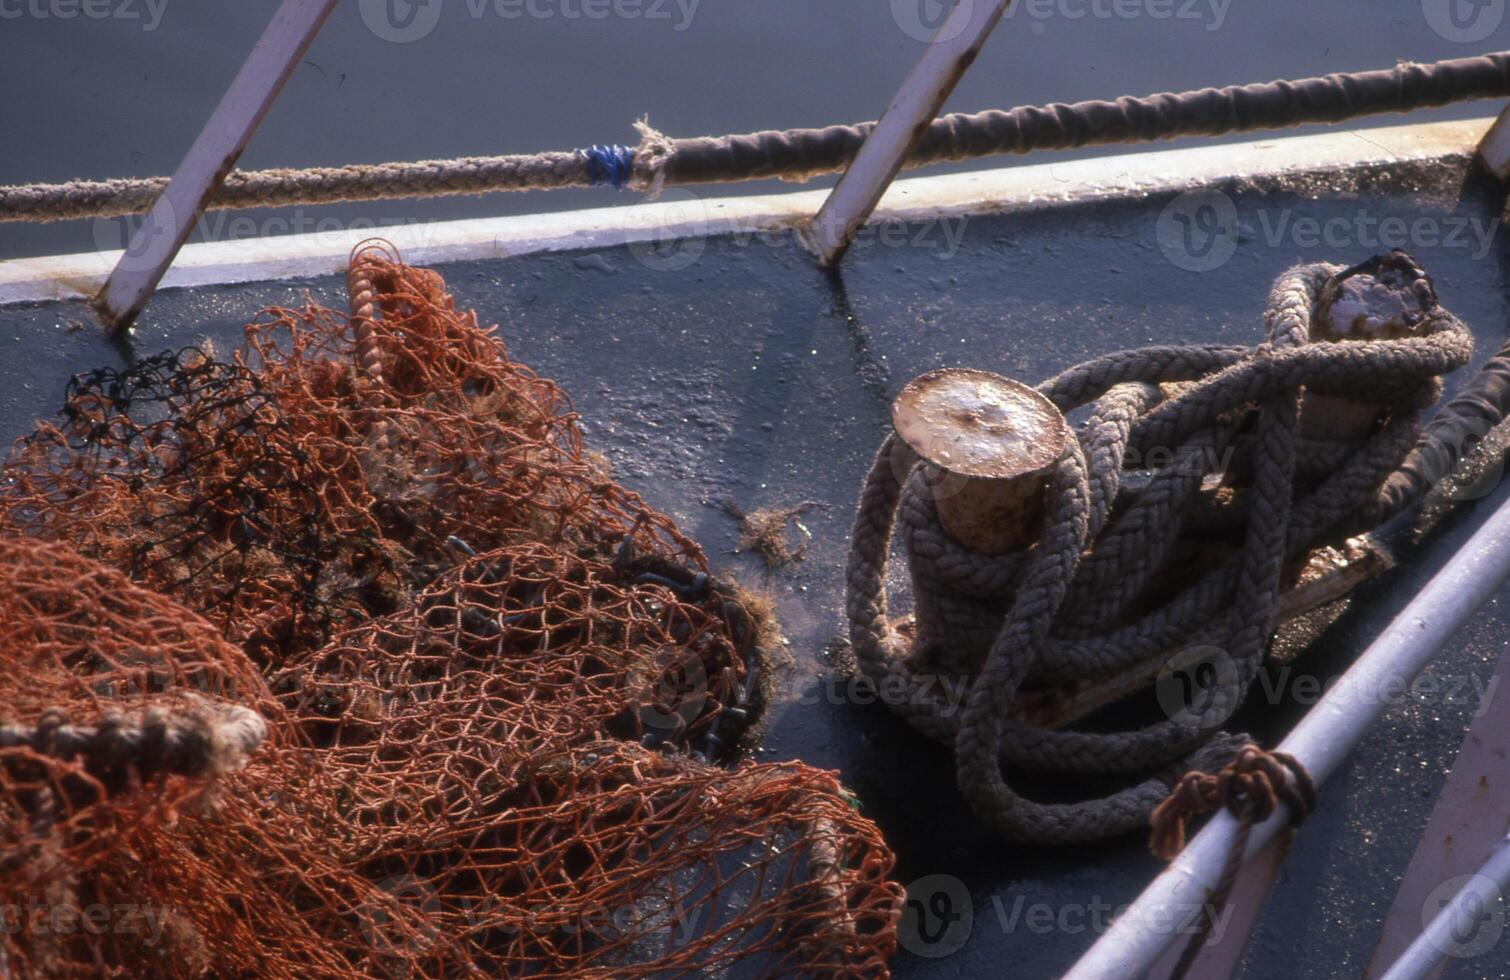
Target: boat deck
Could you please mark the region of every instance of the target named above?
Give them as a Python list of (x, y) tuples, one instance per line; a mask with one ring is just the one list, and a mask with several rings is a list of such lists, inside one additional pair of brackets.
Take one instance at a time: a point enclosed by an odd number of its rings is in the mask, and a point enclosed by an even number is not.
[[(1112, 909), (1132, 900), (1160, 866), (1138, 838), (1060, 851), (1006, 845), (975, 823), (955, 789), (950, 753), (924, 741), (879, 705), (858, 704), (823, 652), (841, 630), (842, 574), (855, 495), (870, 457), (888, 427), (890, 398), (913, 376), (937, 367), (969, 364), (1033, 383), (1095, 353), (1158, 342), (1256, 343), (1266, 294), (1274, 277), (1296, 261), (1355, 262), (1381, 250), (1379, 234), (1406, 229), (1403, 245), (1431, 272), (1443, 302), (1476, 330), (1480, 362), (1505, 341), (1510, 317), (1510, 248), (1497, 232), (1501, 192), (1460, 160), (1430, 165), (1377, 166), (1344, 174), (1218, 184), (1241, 226), (1224, 263), (1174, 244), (1174, 191), (881, 225), (850, 253), (838, 280), (820, 272), (787, 231), (437, 264), (460, 305), (499, 325), (513, 355), (567, 389), (584, 421), (590, 447), (607, 455), (617, 476), (702, 542), (715, 566), (770, 588), (791, 653), (759, 756), (838, 769), (899, 854), (901, 881), (939, 874), (956, 877), (973, 898), (974, 922), (964, 948), (941, 958), (913, 938), (894, 964), (898, 977), (1057, 976), (1086, 948)], [(1435, 662), (1435, 688), (1394, 705), (1323, 795), (1283, 869), (1247, 955), (1244, 978), (1359, 976), (1451, 762), (1510, 631), (1509, 588)], [(102, 338), (79, 300), (0, 306), (0, 432), (10, 439), (56, 408), (69, 375), (120, 360), (124, 352)], [(165, 290), (154, 299), (129, 345), (141, 355), (210, 338), (222, 352), (238, 343), (241, 325), (267, 305), (344, 304), (344, 281), (328, 277)], [(1504, 486), (1455, 512), (1381, 580), (1368, 586), (1295, 668), (1326, 681), (1344, 668), (1510, 490)], [(739, 528), (720, 503), (727, 498), (748, 509), (816, 502), (800, 519), (811, 535), (802, 562), (768, 574), (753, 555), (734, 553)], [(1308, 706), (1291, 676), (1277, 706), (1252, 697), (1240, 723), (1271, 745)], [(1447, 978), (1506, 976), (1506, 963), (1496, 953), (1450, 963)]]

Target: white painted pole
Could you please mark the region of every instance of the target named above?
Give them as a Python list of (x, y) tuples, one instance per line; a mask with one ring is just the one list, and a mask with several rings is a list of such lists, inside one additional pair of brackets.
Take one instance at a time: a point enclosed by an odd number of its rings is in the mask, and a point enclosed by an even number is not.
[(1506, 106), (1500, 113), (1477, 146), (1476, 155), (1483, 164), (1502, 183), (1510, 183), (1510, 106)]
[(808, 231), (821, 265), (831, 267), (841, 259), (859, 228), (864, 224), (910, 153), (984, 43), (1011, 0), (958, 0), (945, 20), (821, 208)]
[[(1490, 598), (1510, 574), (1510, 504), (1502, 504), (1445, 567), (1421, 591), (1278, 747), (1298, 758), (1319, 785), (1336, 772), (1373, 723), (1404, 692), (1437, 651)], [(1224, 810), (1212, 819), (1066, 975), (1066, 980), (1113, 980), (1145, 974), (1173, 942), (1189, 938), (1191, 923), (1209, 899), (1219, 879), (1238, 823)], [(1250, 858), (1288, 824), (1289, 812), (1282, 803), (1271, 818), (1251, 830), (1245, 857)]]
[[(1290, 840), (1287, 835), (1279, 835), (1239, 870), (1230, 898), (1230, 916), (1219, 936), (1214, 934), (1196, 956), (1189, 969), (1188, 976), (1199, 978), (1232, 978), (1236, 976), (1271, 891), (1289, 851)], [(1178, 948), (1169, 949), (1144, 980), (1171, 980), (1185, 950)]]
[(94, 307), (112, 332), (127, 328), (150, 297), (187, 237), (207, 195), (231, 169), (294, 67), (299, 63), (337, 0), (284, 0), (213, 113), (137, 230), (104, 287), (94, 299)]
[[(1495, 929), (1485, 920), (1498, 916), (1501, 921), (1495, 933), (1487, 938), (1496, 945), (1503, 928), (1504, 908), (1495, 909), (1510, 890), (1510, 836), (1501, 841), (1485, 864), (1439, 912), (1381, 980), (1426, 980), (1448, 955), (1464, 955), (1484, 928)], [(1485, 948), (1478, 953), (1490, 952)]]

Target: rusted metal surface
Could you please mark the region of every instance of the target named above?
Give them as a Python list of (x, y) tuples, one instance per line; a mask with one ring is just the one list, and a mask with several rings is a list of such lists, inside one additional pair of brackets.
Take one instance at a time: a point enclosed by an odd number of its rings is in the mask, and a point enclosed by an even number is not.
[(144, 306), (188, 236), (208, 194), (229, 173), (294, 67), (299, 63), (337, 0), (284, 0), (196, 140), (138, 228), (107, 281), (94, 300), (93, 307), (112, 332), (127, 328)]
[(851, 163), (819, 211), (808, 231), (821, 265), (832, 268), (842, 258), (859, 228), (863, 225), (966, 70), (972, 64), (1011, 0), (962, 0), (954, 6)]
[(1438, 303), (1430, 281), (1418, 267), (1403, 258), (1390, 262), (1376, 272), (1362, 272), (1337, 278), (1325, 291), (1312, 322), (1312, 341), (1387, 340), (1420, 335), (1427, 313)]
[[(1411, 261), (1402, 259), (1387, 262), (1379, 270), (1341, 277), (1327, 288), (1312, 319), (1312, 343), (1351, 343), (1398, 339), (1420, 335), (1426, 314), (1437, 302), (1429, 280)], [(1374, 426), (1378, 418), (1378, 406), (1339, 397), (1308, 393), (1301, 400), (1299, 431), (1304, 438), (1351, 442), (1363, 438)]]
[(1061, 455), (1070, 436), (1066, 421), (1053, 403), (1032, 388), (990, 372), (963, 368), (948, 368), (929, 372), (906, 384), (892, 406), (892, 422), (897, 434), (927, 465), (926, 474), (942, 526), (951, 537), (977, 552), (1000, 555), (1028, 544), (1036, 534), (1043, 508), (1049, 468)]

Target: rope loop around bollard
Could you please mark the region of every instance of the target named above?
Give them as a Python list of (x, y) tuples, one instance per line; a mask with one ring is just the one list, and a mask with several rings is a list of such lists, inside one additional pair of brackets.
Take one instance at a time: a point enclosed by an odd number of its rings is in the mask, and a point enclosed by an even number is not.
[[(1070, 368), (1037, 387), (1061, 412), (1080, 416), (1064, 451), (1046, 472), (1047, 492), (1039, 531), (1029, 546), (998, 556), (971, 551), (940, 525), (933, 470), (894, 435), (885, 439), (862, 488), (847, 571), (846, 612), (858, 668), (883, 689), (907, 688), (910, 696), (887, 702), (921, 732), (954, 746), (958, 785), (980, 818), (1014, 840), (1059, 844), (1095, 840), (1147, 827), (1150, 815), (1183, 772), (1214, 772), (1232, 760), (1248, 739), (1222, 731), (1262, 666), (1285, 579), (1314, 547), (1378, 525), (1424, 488), (1394, 479), (1421, 448), (1422, 413), (1438, 399), (1444, 374), (1468, 363), (1474, 347), (1468, 328), (1438, 304), (1429, 280), (1412, 259), (1398, 251), (1348, 269), (1322, 264), (1296, 266), (1277, 279), (1265, 311), (1266, 341), (1253, 348), (1218, 345), (1158, 346), (1104, 355)], [(1028, 690), (1108, 679), (1137, 666), (1169, 671), (1177, 653), (1207, 649), (1213, 678), (1201, 703), (1166, 698), (1167, 676), (1156, 687), (1167, 718), (1143, 728), (1106, 733), (1035, 728), (1014, 715), (1014, 700)], [(1009, 786), (1003, 768), (1067, 774), (1136, 774), (1143, 781), (1103, 797), (1071, 803), (1032, 802)], [(893, 532), (907, 553), (915, 610), (915, 637), (903, 638), (889, 619), (885, 582)], [(1400, 293), (1403, 313), (1389, 323), (1353, 316), (1357, 297), (1375, 289)], [(1350, 410), (1362, 413), (1362, 426), (1340, 421)], [(1158, 455), (1163, 465), (1133, 465)]]

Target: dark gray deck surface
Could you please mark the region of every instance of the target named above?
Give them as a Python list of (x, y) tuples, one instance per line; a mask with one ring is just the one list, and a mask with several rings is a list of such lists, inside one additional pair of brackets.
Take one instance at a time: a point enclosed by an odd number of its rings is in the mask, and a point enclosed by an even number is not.
[[(1393, 216), (1407, 222), (1409, 250), (1432, 272), (1443, 302), (1474, 326), (1482, 360), (1506, 339), (1510, 248), (1500, 234), (1486, 250), (1472, 233), (1446, 242), (1449, 216), (1489, 224), (1500, 212), (1492, 187), (1450, 169), (1233, 191), (1244, 227), (1232, 260), (1209, 272), (1189, 272), (1168, 260), (1155, 235), (1167, 199), (968, 219), (956, 254), (940, 226), (908, 229), (905, 245), (874, 244), (850, 254), (839, 288), (791, 241), (715, 239), (686, 268), (663, 272), (630, 249), (441, 266), (460, 304), (499, 324), (514, 355), (567, 388), (586, 423), (590, 445), (610, 456), (618, 476), (703, 542), (715, 564), (759, 582), (764, 575), (751, 557), (731, 554), (737, 527), (716, 502), (728, 496), (747, 507), (822, 502), (802, 519), (813, 535), (805, 562), (770, 579), (794, 662), (771, 718), (762, 758), (794, 758), (840, 770), (900, 854), (902, 881), (940, 873), (961, 878), (974, 900), (973, 933), (960, 951), (936, 960), (903, 953), (894, 964), (899, 977), (1050, 976), (1063, 971), (1094, 938), (1090, 910), (1129, 902), (1159, 867), (1138, 838), (1062, 852), (1005, 845), (975, 825), (954, 788), (951, 760), (876, 706), (852, 705), (830, 677), (821, 650), (840, 630), (841, 576), (857, 484), (887, 424), (889, 399), (912, 376), (940, 365), (974, 365), (1033, 382), (1093, 353), (1157, 342), (1255, 342), (1272, 277), (1297, 260), (1357, 261), (1380, 249), (1368, 229)], [(1301, 833), (1266, 910), (1243, 977), (1354, 977), (1361, 971), (1466, 725), (1482, 706), (1477, 695), (1510, 633), (1509, 589), (1443, 652), (1432, 672), (1450, 691), (1397, 704), (1323, 793), (1321, 807)], [(68, 375), (121, 357), (97, 332), (78, 303), (0, 308), (0, 430), (9, 439), (55, 408)], [(239, 339), (239, 326), (264, 305), (300, 303), (306, 290), (333, 306), (345, 303), (341, 282), (325, 280), (163, 292), (153, 301), (133, 342), (142, 355), (211, 336), (223, 350)], [(1510, 489), (1503, 486), (1450, 518), (1317, 642), (1299, 669), (1329, 679), (1365, 646)], [(1242, 721), (1272, 744), (1304, 708), (1250, 704)], [(1453, 963), (1447, 975), (1458, 980), (1508, 975), (1509, 938), (1485, 956)], [(1320, 244), (1292, 223), (1306, 217), (1343, 219)], [(1043, 929), (1034, 907), (1048, 908), (1063, 921)], [(1410, 224), (1423, 217), (1443, 221), (1438, 236)]]

